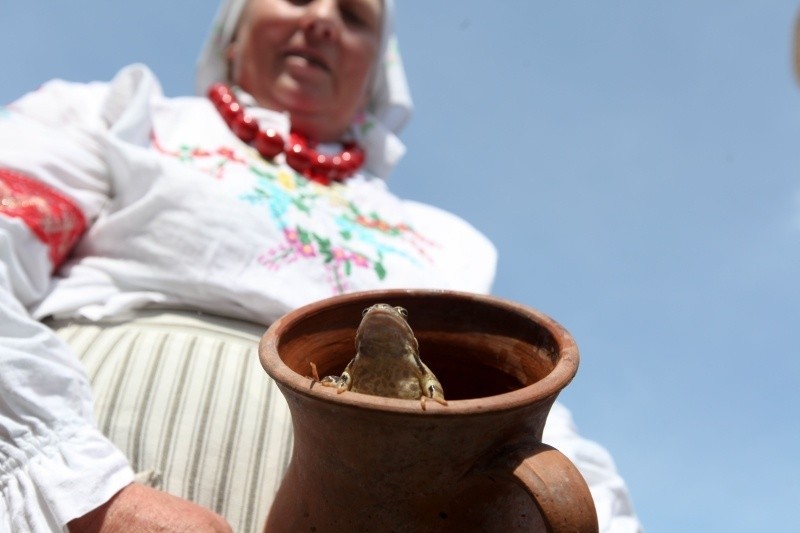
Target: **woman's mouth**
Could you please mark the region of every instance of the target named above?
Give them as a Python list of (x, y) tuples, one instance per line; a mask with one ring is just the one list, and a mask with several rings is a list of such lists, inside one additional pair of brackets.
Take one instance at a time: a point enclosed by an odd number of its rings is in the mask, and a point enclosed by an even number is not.
[(284, 57), (287, 62), (302, 67), (308, 67), (320, 69), (329, 72), (330, 68), (324, 58), (320, 55), (312, 51), (304, 49), (291, 49), (284, 53)]

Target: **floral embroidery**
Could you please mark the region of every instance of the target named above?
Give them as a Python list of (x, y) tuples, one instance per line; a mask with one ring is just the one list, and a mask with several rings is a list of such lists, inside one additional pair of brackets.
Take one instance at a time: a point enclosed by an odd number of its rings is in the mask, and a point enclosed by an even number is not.
[(48, 246), (50, 259), (54, 270), (61, 265), (86, 228), (85, 217), (76, 204), (56, 190), (41, 182), (19, 173), (0, 168), (0, 214), (10, 217), (19, 218), (26, 224), (39, 240)]
[[(283, 240), (257, 256), (258, 264), (276, 272), (286, 265), (302, 261), (316, 262), (325, 269), (333, 293), (342, 293), (351, 289), (348, 280), (356, 271), (372, 272), (378, 281), (383, 281), (388, 273), (386, 259), (391, 256), (401, 258), (412, 264), (433, 261), (428, 251), (438, 245), (417, 232), (406, 222), (393, 222), (376, 212), (365, 212), (355, 203), (344, 196), (346, 185), (334, 184), (327, 186), (310, 181), (295, 172), (266, 163), (254, 152), (246, 156), (240, 151), (225, 147), (208, 150), (184, 145), (176, 150), (167, 150), (158, 144), (154, 137), (154, 146), (164, 153), (184, 162), (191, 162), (195, 167), (220, 179), (227, 179), (226, 170), (232, 164), (244, 166), (255, 179), (252, 189), (239, 195), (241, 200), (251, 205), (264, 207), (283, 235)], [(327, 223), (319, 217), (327, 217), (332, 224)]]
[(375, 127), (375, 122), (372, 118), (362, 111), (355, 118), (353, 124), (360, 134), (362, 138), (367, 136), (371, 130)]
[(196, 165), (198, 169), (213, 175), (221, 180), (224, 174), (224, 167), (230, 163), (242, 164), (243, 165), (247, 164), (247, 160), (243, 157), (237, 154), (234, 149), (227, 147), (219, 147), (214, 150), (208, 150), (183, 144), (175, 149), (169, 150), (160, 143), (154, 133), (151, 133), (151, 141), (154, 148), (164, 154), (169, 155), (183, 162), (189, 162), (196, 163), (199, 161), (206, 161), (205, 166)]
[[(259, 174), (255, 190), (241, 197), (248, 203), (265, 205), (282, 230), (284, 242), (268, 250), (259, 256), (259, 263), (277, 271), (282, 265), (302, 260), (310, 260), (321, 262), (328, 272), (328, 279), (335, 293), (345, 292), (350, 289), (347, 280), (357, 269), (373, 271), (378, 280), (384, 280), (387, 273), (385, 258), (390, 255), (402, 257), (413, 264), (419, 259), (404, 249), (409, 245), (422, 258), (431, 260), (425, 248), (436, 245), (417, 233), (406, 223), (391, 224), (375, 213), (365, 214), (352, 202), (341, 198), (336, 194), (343, 186), (336, 184), (328, 187), (310, 182), (294, 173), (281, 169), (276, 172), (264, 172), (252, 167), (251, 171)], [(310, 229), (300, 222), (288, 222), (293, 212), (304, 215), (310, 222), (320, 201), (338, 206), (333, 221), (337, 229), (326, 234)]]
[(301, 259), (315, 259), (323, 262), (329, 275), (328, 279), (334, 287), (336, 293), (341, 293), (348, 289), (346, 278), (352, 274), (353, 268), (372, 269), (379, 280), (383, 280), (386, 274), (382, 253), (378, 252), (377, 258), (370, 258), (348, 247), (332, 244), (331, 240), (324, 238), (316, 233), (308, 231), (300, 227), (284, 229), (285, 243), (271, 249), (260, 255), (258, 259), (259, 263), (273, 270), (279, 270), (283, 263), (291, 263)]

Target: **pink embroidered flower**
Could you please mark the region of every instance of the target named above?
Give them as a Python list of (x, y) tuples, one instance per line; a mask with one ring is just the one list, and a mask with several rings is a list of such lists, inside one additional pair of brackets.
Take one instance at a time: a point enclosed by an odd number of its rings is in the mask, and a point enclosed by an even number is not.
[(312, 257), (316, 256), (316, 252), (314, 248), (311, 244), (302, 244), (297, 247), (299, 254), (304, 257)]
[(292, 243), (296, 243), (299, 239), (299, 235), (297, 231), (293, 229), (289, 228), (285, 228), (284, 231), (285, 238), (286, 238), (288, 242)]

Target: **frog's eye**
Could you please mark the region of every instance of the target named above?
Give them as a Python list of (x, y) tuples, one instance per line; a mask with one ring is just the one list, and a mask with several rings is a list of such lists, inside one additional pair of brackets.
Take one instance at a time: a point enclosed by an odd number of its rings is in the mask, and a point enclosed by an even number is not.
[(398, 306), (395, 307), (395, 308), (400, 315), (405, 318), (408, 316), (408, 313), (406, 309), (402, 307)]

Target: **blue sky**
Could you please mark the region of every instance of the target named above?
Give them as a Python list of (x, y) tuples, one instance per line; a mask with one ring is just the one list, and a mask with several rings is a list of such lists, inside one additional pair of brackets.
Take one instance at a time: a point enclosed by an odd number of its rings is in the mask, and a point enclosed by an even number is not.
[[(500, 260), (494, 294), (540, 309), (568, 327), (582, 350), (578, 377), (562, 395), (583, 433), (611, 449), (648, 532), (800, 531), (800, 415), (797, 389), (800, 361), (800, 89), (791, 72), (791, 32), (800, 3), (787, 0), (675, 0), (633, 0), (538, 2), (528, 0), (425, 2), (401, 2), (398, 28), (417, 111), (404, 136), (410, 151), (390, 182), (398, 194), (443, 207), (469, 220), (497, 244)], [(191, 93), (194, 62), (217, 1), (166, 2), (153, 0), (123, 3), (88, 0), (0, 0), (0, 102), (6, 103), (54, 76), (79, 81), (109, 79), (121, 66), (139, 60), (155, 70), (169, 96)]]

